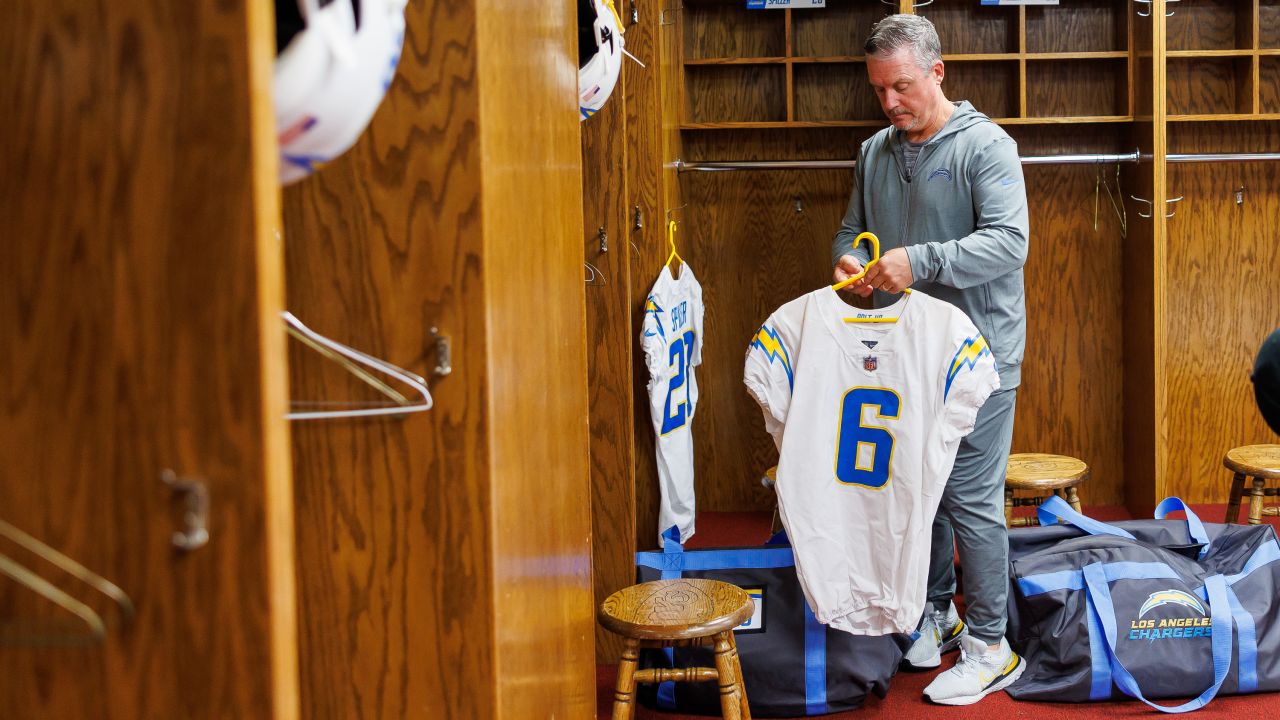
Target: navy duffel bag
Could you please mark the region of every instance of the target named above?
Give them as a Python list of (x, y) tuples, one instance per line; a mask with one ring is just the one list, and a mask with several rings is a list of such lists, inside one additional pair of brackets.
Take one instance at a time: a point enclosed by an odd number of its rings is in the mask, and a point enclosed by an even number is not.
[[(1280, 598), (1280, 545), (1271, 526), (1203, 524), (1178, 498), (1168, 498), (1157, 507), (1156, 520), (1104, 524), (1075, 512), (1056, 496), (1038, 509), (1042, 527), (1010, 531), (1010, 638), (1029, 666), (1008, 692), (1017, 699), (1055, 701), (1109, 700), (1121, 693), (1168, 712), (1184, 712), (1202, 707), (1217, 695), (1280, 690)], [(1172, 708), (1150, 702), (1150, 698), (1193, 698)], [(1185, 511), (1187, 521), (1163, 520), (1167, 512)]]
[[(746, 589), (755, 602), (755, 616), (734, 632), (751, 712), (755, 717), (789, 717), (819, 715), (860, 707), (869, 693), (884, 697), (910, 639), (907, 635), (856, 636), (821, 625), (807, 605), (795, 571), (792, 549), (781, 534), (763, 547), (685, 550), (670, 531), (664, 535), (664, 551), (636, 553), (638, 581), (682, 578), (706, 578), (727, 582)], [(721, 708), (717, 683), (666, 683), (639, 686), (638, 699), (646, 706), (689, 713), (720, 716)], [(641, 667), (713, 667), (715, 662), (709, 646), (641, 650)]]

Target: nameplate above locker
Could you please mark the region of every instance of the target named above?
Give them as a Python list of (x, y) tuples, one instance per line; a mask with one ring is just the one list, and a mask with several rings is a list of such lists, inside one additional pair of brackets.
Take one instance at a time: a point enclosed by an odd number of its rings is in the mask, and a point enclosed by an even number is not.
[(810, 8), (826, 8), (826, 0), (747, 0), (746, 5), (747, 9), (787, 9)]

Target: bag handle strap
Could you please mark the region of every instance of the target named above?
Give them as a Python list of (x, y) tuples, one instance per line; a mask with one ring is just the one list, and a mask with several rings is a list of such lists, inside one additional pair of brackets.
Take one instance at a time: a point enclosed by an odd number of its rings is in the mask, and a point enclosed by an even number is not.
[(1210, 540), (1206, 530), (1201, 520), (1183, 500), (1175, 496), (1170, 496), (1159, 503), (1155, 509), (1154, 518), (1162, 521), (1170, 512), (1183, 511), (1187, 519), (1189, 535), (1196, 543), (1204, 545), (1198, 556), (1202, 560), (1209, 550)]
[(1097, 521), (1076, 511), (1063, 499), (1055, 495), (1050, 497), (1037, 508), (1037, 515), (1041, 526), (1049, 526), (1060, 521), (1073, 525), (1091, 535), (1111, 535), (1134, 540), (1134, 536), (1123, 529)]
[(1206, 578), (1205, 587), (1209, 603), (1212, 631), (1211, 636), (1214, 678), (1213, 684), (1198, 696), (1180, 705), (1171, 707), (1158, 705), (1145, 698), (1136, 680), (1123, 664), (1116, 653), (1116, 622), (1113, 604), (1102, 563), (1094, 563), (1085, 567), (1083, 573), (1089, 601), (1087, 611), (1095, 612), (1103, 631), (1103, 643), (1116, 685), (1126, 694), (1140, 700), (1152, 708), (1168, 713), (1181, 713), (1197, 710), (1208, 704), (1217, 694), (1229, 671), (1232, 653), (1232, 619), (1225, 580), (1221, 574)]

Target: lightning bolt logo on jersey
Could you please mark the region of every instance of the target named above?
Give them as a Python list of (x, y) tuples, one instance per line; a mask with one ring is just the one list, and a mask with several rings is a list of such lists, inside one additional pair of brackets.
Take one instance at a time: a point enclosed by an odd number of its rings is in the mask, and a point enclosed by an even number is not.
[(695, 509), (692, 422), (698, 404), (698, 389), (694, 369), (701, 361), (703, 310), (701, 288), (688, 265), (682, 264), (679, 278), (674, 277), (668, 267), (664, 267), (645, 302), (640, 340), (650, 377), (648, 388), (651, 414), (655, 432), (660, 495), (658, 541), (661, 546), (661, 533), (673, 525), (679, 526), (682, 544), (693, 534)]
[(918, 291), (903, 295), (892, 307), (860, 314), (898, 318), (894, 323), (844, 323), (856, 312), (827, 287), (793, 300), (774, 311), (748, 343), (743, 382), (762, 410), (765, 426), (777, 443), (780, 455), (776, 483), (780, 514), (793, 546), (799, 580), (819, 621), (856, 634), (875, 635), (913, 631), (924, 607), (933, 520), (961, 438), (972, 430), (979, 409), (1000, 382), (986, 341), (960, 309)]

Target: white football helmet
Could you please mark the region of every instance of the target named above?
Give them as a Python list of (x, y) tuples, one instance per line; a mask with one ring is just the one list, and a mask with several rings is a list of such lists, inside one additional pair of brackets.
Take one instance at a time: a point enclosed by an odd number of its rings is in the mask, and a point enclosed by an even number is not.
[(621, 68), (623, 55), (623, 32), (620, 20), (611, 0), (589, 0), (595, 16), (592, 22), (596, 51), (578, 71), (580, 120), (585, 120), (597, 112), (610, 96), (617, 82)]
[(277, 49), (273, 85), (282, 183), (287, 184), (303, 178), (351, 147), (362, 133), (380, 103), (395, 74), (404, 39), (404, 10), (407, 0), (276, 0), (277, 22)]

